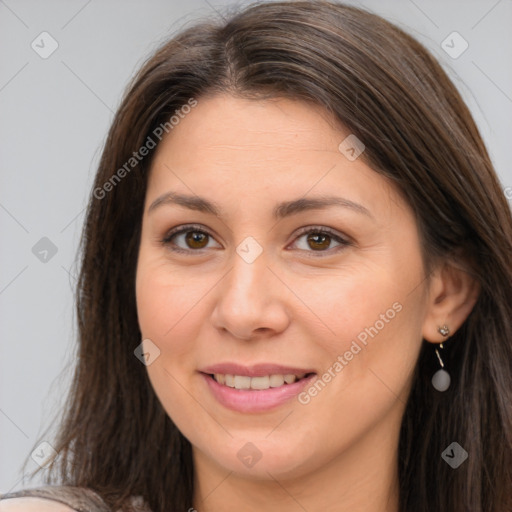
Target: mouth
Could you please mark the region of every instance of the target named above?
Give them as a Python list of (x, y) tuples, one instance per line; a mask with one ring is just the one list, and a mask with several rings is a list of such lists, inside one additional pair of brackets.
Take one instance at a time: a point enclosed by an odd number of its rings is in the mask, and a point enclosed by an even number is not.
[(223, 364), (203, 369), (199, 372), (206, 385), (205, 393), (209, 394), (217, 403), (233, 411), (244, 413), (260, 413), (273, 410), (292, 400), (307, 386), (311, 384), (317, 376), (315, 372), (304, 369), (285, 367), (277, 365), (260, 365), (249, 367), (231, 364)]
[(290, 385), (303, 379), (307, 379), (315, 374), (311, 372), (312, 373), (286, 374), (274, 374), (259, 376), (253, 376), (226, 374), (217, 373), (213, 374), (206, 374), (220, 385), (239, 390), (252, 390), (261, 391)]

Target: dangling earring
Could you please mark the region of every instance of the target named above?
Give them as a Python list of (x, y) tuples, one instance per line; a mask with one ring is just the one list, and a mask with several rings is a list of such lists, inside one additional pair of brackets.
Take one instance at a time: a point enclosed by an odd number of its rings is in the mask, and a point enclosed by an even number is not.
[[(432, 384), (435, 389), (441, 392), (445, 391), (449, 388), (451, 381), (450, 375), (444, 368), (444, 364), (439, 353), (438, 349), (436, 347), (435, 351), (442, 369), (437, 370), (432, 379)], [(447, 337), (449, 334), (449, 328), (445, 325), (441, 326), (443, 327), (438, 327), (438, 331), (442, 336)], [(443, 341), (439, 345), (440, 349), (443, 349)]]

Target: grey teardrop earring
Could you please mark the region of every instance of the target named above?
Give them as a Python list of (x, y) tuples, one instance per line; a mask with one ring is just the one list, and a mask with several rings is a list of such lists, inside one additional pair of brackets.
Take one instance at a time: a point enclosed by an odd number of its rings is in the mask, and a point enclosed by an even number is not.
[[(436, 347), (435, 351), (442, 369), (437, 370), (433, 376), (431, 381), (434, 388), (439, 391), (442, 392), (446, 391), (449, 387), (451, 382), (451, 378), (448, 372), (444, 368), (444, 364), (439, 353), (438, 349)], [(447, 337), (449, 334), (449, 329), (446, 325), (442, 325), (444, 326), (438, 328), (438, 330), (442, 336)], [(443, 349), (443, 344), (442, 341), (439, 345), (440, 349)]]

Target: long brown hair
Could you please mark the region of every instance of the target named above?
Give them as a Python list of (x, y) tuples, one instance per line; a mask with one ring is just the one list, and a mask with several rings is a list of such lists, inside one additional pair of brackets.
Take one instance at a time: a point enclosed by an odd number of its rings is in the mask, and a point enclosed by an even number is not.
[[(453, 258), (480, 282), (480, 297), (468, 318), (446, 346), (445, 362), (452, 376), (452, 385), (446, 393), (438, 393), (429, 382), (438, 365), (431, 344), (423, 343), (402, 425), (398, 456), (401, 512), (443, 511), (502, 512), (512, 510), (512, 216), (484, 144), (466, 105), (445, 72), (423, 46), (400, 29), (377, 16), (354, 7), (322, 1), (256, 3), (219, 21), (201, 20), (166, 42), (141, 68), (127, 90), (108, 135), (90, 197), (81, 248), (81, 266), (77, 288), (78, 357), (75, 374), (59, 432), (53, 444), (60, 455), (47, 471), (47, 482), (89, 487), (97, 491), (115, 509), (131, 495), (142, 495), (154, 511), (186, 510), (192, 506), (194, 474), (191, 446), (164, 411), (151, 386), (145, 368), (132, 352), (141, 341), (135, 298), (135, 275), (147, 178), (154, 152), (137, 162), (133, 169), (114, 181), (113, 177), (146, 142), (148, 137), (184, 105), (212, 93), (225, 92), (247, 98), (284, 97), (312, 102), (325, 108), (365, 144), (364, 160), (376, 171), (392, 178), (416, 213), (427, 271), (438, 258)], [(455, 470), (443, 461), (440, 453), (454, 441), (468, 451), (468, 459)]]

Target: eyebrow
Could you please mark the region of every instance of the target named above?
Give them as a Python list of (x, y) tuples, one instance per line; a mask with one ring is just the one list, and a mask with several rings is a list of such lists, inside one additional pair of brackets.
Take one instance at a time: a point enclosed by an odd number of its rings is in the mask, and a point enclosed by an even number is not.
[[(376, 219), (367, 208), (360, 204), (342, 197), (321, 195), (323, 196), (307, 198), (301, 198), (280, 203), (273, 208), (273, 219), (280, 219), (311, 210), (321, 210), (331, 206), (336, 206), (346, 208), (365, 215), (374, 220)], [(148, 214), (160, 207), (164, 205), (176, 205), (193, 210), (222, 217), (222, 210), (217, 204), (197, 195), (189, 195), (172, 192), (168, 192), (156, 198), (148, 208)]]

